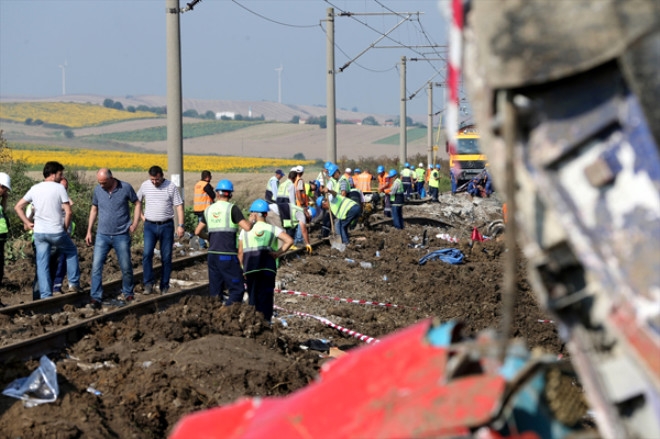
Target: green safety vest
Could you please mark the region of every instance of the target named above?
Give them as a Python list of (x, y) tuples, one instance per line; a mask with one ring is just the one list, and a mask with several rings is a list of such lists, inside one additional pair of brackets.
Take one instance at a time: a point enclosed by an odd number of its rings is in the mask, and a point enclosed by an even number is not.
[(285, 202), (283, 201), (278, 201), (281, 199), (286, 198), (286, 202), (290, 202), (289, 193), (290, 188), (293, 184), (293, 182), (289, 179), (287, 178), (285, 182), (280, 184), (278, 188), (277, 196), (278, 202)]
[(8, 233), (8, 229), (7, 222), (2, 206), (0, 206), (0, 234), (4, 234)]
[(390, 200), (392, 204), (397, 205), (403, 205), (405, 201), (404, 196), (404, 188), (402, 183), (400, 179), (398, 178), (393, 182), (392, 187), (397, 181), (400, 183), (397, 188), (396, 192), (391, 191), (390, 194)]
[(430, 187), (438, 188), (439, 186), (439, 180), (440, 176), (438, 171), (437, 170), (433, 170), (430, 175), (429, 184)]
[(419, 181), (423, 181), (425, 176), (425, 170), (424, 168), (420, 168), (418, 167), (415, 171), (417, 176), (417, 180)]
[(346, 197), (340, 195), (336, 195), (333, 200), (330, 204), (330, 208), (334, 216), (339, 219), (342, 220), (346, 218), (348, 212), (352, 207), (358, 205), (354, 201)]
[(231, 214), (233, 204), (223, 200), (219, 200), (207, 208), (204, 212), (209, 235), (210, 233), (218, 234), (219, 239), (213, 239), (212, 247), (214, 250), (209, 250), (207, 253), (237, 255), (237, 233), (239, 226), (232, 221)]
[(245, 238), (243, 242), (243, 270), (245, 274), (261, 271), (271, 271), (275, 273), (277, 270), (276, 260), (269, 254), (278, 250), (278, 238), (275, 232), (275, 226), (269, 224), (258, 220), (253, 226), (252, 231), (244, 233)]
[(298, 206), (295, 204), (289, 203), (290, 209), (290, 219), (282, 219), (282, 223), (284, 228), (288, 229), (293, 228), (297, 226), (299, 222), (296, 218), (296, 213), (305, 211), (303, 208)]

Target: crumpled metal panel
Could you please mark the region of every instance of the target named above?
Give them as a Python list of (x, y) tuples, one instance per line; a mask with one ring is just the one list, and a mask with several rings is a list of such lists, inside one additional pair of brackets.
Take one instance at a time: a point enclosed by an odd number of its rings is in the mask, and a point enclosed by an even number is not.
[(656, 0), (572, 0), (559, 2), (544, 0), (475, 0), (468, 16), (470, 24), (479, 34), (477, 48), (484, 70), (489, 73), (485, 78), (490, 88), (507, 88), (542, 83), (585, 71), (617, 57), (634, 41), (658, 24), (660, 17), (660, 3)]
[(174, 429), (171, 439), (207, 438), (285, 437), (290, 438), (389, 438), (458, 437), (470, 435), (471, 427), (483, 426), (496, 412), (505, 387), (504, 378), (499, 375), (478, 374), (455, 378), (448, 382), (444, 379), (448, 356), (448, 349), (430, 345), (426, 338), (431, 321), (424, 321), (385, 338), (380, 343), (359, 349), (326, 365), (318, 381), (285, 398), (272, 398), (243, 400), (228, 406), (187, 416)]

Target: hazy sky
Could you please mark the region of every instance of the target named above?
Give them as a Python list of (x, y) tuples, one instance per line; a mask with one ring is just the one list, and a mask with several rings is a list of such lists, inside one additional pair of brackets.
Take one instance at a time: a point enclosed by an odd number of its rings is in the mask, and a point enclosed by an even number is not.
[[(445, 79), (445, 67), (447, 31), (438, 0), (340, 0), (334, 1), (312, 0), (204, 0), (191, 11), (180, 14), (183, 98), (270, 101), (278, 102), (278, 67), (282, 66), (281, 77), (282, 104), (326, 105), (326, 8), (335, 7), (335, 13), (373, 14), (335, 17), (336, 70), (361, 53), (367, 51), (336, 77), (336, 107), (375, 113), (398, 114), (400, 106), (400, 57), (432, 59), (407, 62), (407, 95), (420, 91), (407, 105), (408, 114), (426, 114), (428, 105), (426, 84), (431, 80), (442, 83)], [(0, 95), (45, 97), (62, 95), (62, 65), (66, 61), (66, 93), (121, 97), (128, 95), (166, 95), (166, 0), (0, 0)], [(391, 32), (388, 39), (381, 37), (403, 20), (400, 16), (374, 14), (393, 12), (420, 12)], [(444, 107), (442, 88), (434, 88), (435, 112)]]

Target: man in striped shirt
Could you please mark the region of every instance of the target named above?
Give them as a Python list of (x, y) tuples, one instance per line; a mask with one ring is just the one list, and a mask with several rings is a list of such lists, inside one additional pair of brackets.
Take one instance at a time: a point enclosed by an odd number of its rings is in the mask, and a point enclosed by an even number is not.
[(142, 183), (137, 195), (144, 208), (144, 240), (143, 263), (143, 276), (144, 294), (152, 294), (155, 281), (153, 267), (153, 257), (156, 243), (160, 241), (160, 248), (162, 267), (162, 276), (160, 282), (160, 294), (168, 293), (171, 271), (173, 240), (175, 230), (173, 221), (176, 209), (177, 223), (176, 234), (179, 239), (184, 235), (184, 211), (183, 202), (178, 187), (170, 181), (164, 178), (162, 168), (153, 165), (149, 170), (149, 179)]

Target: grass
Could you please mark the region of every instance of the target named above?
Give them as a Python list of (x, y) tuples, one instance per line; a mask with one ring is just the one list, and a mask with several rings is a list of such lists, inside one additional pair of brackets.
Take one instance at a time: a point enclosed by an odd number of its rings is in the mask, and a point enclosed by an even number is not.
[[(197, 123), (189, 124), (184, 124), (182, 134), (184, 139), (220, 134), (234, 131), (256, 125), (267, 123), (263, 121), (209, 121)], [(105, 141), (110, 140), (122, 142), (154, 142), (167, 140), (167, 126), (154, 127), (138, 130), (103, 134), (83, 137), (85, 140), (96, 141), (100, 140)]]
[[(428, 134), (427, 128), (412, 128), (407, 130), (407, 141), (412, 142), (419, 139), (426, 138)], [(400, 135), (399, 133), (386, 137), (373, 143), (379, 144), (392, 145), (396, 145), (400, 144)]]

